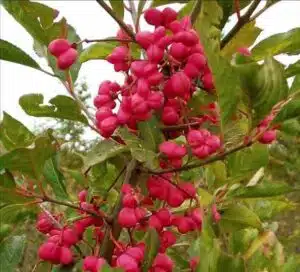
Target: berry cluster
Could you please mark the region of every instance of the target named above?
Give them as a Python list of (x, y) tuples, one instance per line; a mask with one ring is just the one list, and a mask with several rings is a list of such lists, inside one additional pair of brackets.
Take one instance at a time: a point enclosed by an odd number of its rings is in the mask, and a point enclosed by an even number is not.
[[(177, 13), (168, 7), (163, 10), (150, 9), (145, 12), (145, 18), (148, 23), (155, 26), (155, 31), (141, 31), (136, 34), (136, 41), (145, 52), (145, 59), (141, 60), (134, 59), (131, 54), (131, 49), (128, 42), (116, 47), (111, 54), (107, 57), (107, 61), (113, 64), (116, 72), (121, 71), (125, 73), (125, 80), (122, 86), (112, 82), (106, 81), (101, 84), (97, 95), (94, 100), (94, 104), (98, 110), (96, 114), (97, 126), (102, 136), (106, 138), (110, 137), (118, 126), (126, 125), (135, 131), (137, 122), (148, 120), (154, 114), (158, 115), (165, 126), (182, 124), (186, 123), (188, 109), (187, 104), (199, 85), (209, 91), (214, 89), (212, 78), (198, 35), (193, 31), (189, 16), (177, 21)], [(123, 31), (118, 31), (118, 37), (129, 38)], [(118, 104), (118, 111), (114, 110)]]
[(77, 58), (78, 54), (77, 50), (73, 47), (73, 45), (69, 43), (66, 39), (56, 39), (49, 44), (48, 48), (50, 53), (57, 58), (57, 67), (62, 70), (66, 70), (67, 69), (74, 64)]
[[(78, 220), (71, 225), (60, 226), (59, 221), (60, 217), (44, 213), (41, 213), (38, 217), (36, 225), (37, 230), (47, 235), (47, 241), (41, 245), (38, 252), (40, 259), (47, 261), (53, 264), (58, 264), (67, 265), (72, 263), (74, 259), (74, 255), (71, 248), (81, 241), (84, 233), (87, 228), (93, 226), (95, 239), (98, 243), (103, 237), (103, 233), (98, 229), (103, 226), (103, 221), (99, 213), (99, 217), (90, 216), (82, 211), (79, 212), (84, 215), (83, 218)], [(80, 202), (80, 206), (85, 210), (93, 210), (97, 215), (97, 207), (94, 205), (86, 202), (87, 191), (85, 190), (79, 193), (78, 198)], [(86, 271), (95, 271), (86, 269)]]

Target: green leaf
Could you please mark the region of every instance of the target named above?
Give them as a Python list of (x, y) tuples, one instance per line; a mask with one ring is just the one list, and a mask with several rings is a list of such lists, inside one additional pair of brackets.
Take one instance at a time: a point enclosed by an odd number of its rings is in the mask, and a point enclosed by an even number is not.
[(92, 45), (91, 45), (85, 49), (83, 51), (80, 55), (79, 60), (82, 64), (83, 63), (90, 60), (100, 59), (104, 59), (117, 47), (119, 43), (117, 42), (99, 42)]
[(217, 265), (220, 252), (220, 244), (218, 239), (216, 239), (215, 235), (210, 222), (206, 220), (204, 223), (202, 231), (201, 236), (195, 240), (189, 250), (189, 255), (192, 257), (199, 257), (200, 261), (196, 269), (196, 272), (217, 272)]
[(226, 57), (227, 58), (231, 59), (232, 55), (237, 52), (238, 49), (242, 47), (249, 47), (254, 43), (256, 39), (259, 35), (261, 32), (263, 30), (255, 26), (255, 20), (253, 21), (248, 23), (243, 26), (239, 31), (222, 50), (222, 55)]
[(51, 187), (52, 188), (55, 195), (58, 199), (68, 199), (68, 195), (66, 189), (64, 176), (62, 174), (58, 169), (57, 160), (56, 156), (53, 156), (46, 161), (44, 167), (43, 174), (45, 178), (45, 180)]
[(257, 229), (251, 228), (245, 228), (247, 229), (242, 229), (231, 233), (229, 237), (229, 243), (230, 251), (235, 255), (239, 254), (243, 254), (248, 248), (250, 243), (258, 236), (259, 232)]
[(16, 46), (7, 41), (0, 39), (0, 59), (31, 67), (40, 70), (40, 68), (39, 64), (26, 53)]
[(38, 179), (40, 178), (42, 173), (45, 162), (48, 159), (54, 154), (55, 148), (52, 144), (51, 140), (48, 137), (42, 136), (37, 138), (34, 143), (30, 146), (26, 148), (18, 148), (11, 151), (0, 156), (0, 168), (6, 168), (12, 171), (18, 171), (24, 174), (26, 174), (33, 178)]
[(280, 123), (291, 119), (296, 118), (300, 116), (300, 98), (295, 98), (297, 99), (292, 99), (288, 104), (284, 106), (280, 112), (279, 112), (275, 118), (274, 117), (273, 123)]
[[(47, 36), (47, 32), (42, 24), (42, 21), (46, 14), (51, 13), (52, 18), (50, 24), (52, 23), (58, 14), (56, 11), (42, 4), (26, 1), (17, 0), (15, 1), (6, 0), (2, 0), (1, 3), (8, 13), (13, 16), (14, 19), (22, 25), (33, 38), (43, 44), (47, 45), (50, 41)], [(47, 19), (47, 26), (49, 26), (49, 16)]]
[[(7, 224), (14, 223), (17, 218), (23, 214), (28, 212), (29, 210), (33, 208), (32, 204), (30, 208), (30, 206), (24, 206), (24, 203), (20, 204), (20, 203), (18, 204), (10, 204), (0, 208), (0, 213), (1, 223), (5, 223)], [(27, 201), (28, 203), (28, 200)]]
[(20, 96), (19, 103), (23, 110), (29, 115), (37, 117), (52, 117), (56, 118), (69, 120), (83, 122), (81, 123), (87, 124), (87, 120), (85, 116), (81, 112), (81, 110), (77, 102), (70, 97), (61, 95), (59, 95), (49, 100), (50, 103), (44, 104), (44, 98), (42, 94), (28, 94), (21, 97)]
[(150, 120), (138, 123), (138, 127), (140, 134), (140, 136), (142, 139), (146, 148), (155, 152), (157, 151), (158, 147), (158, 146), (163, 140), (163, 135), (160, 129), (159, 128), (159, 124), (157, 119), (153, 116)]
[(2, 121), (0, 125), (0, 139), (7, 150), (10, 150), (18, 147), (25, 146), (26, 146), (31, 143), (34, 139), (35, 138), (33, 133), (25, 127), (22, 123), (15, 119), (7, 113), (5, 111), (3, 114), (4, 116)]
[(63, 266), (59, 265), (59, 266), (52, 267), (54, 268), (50, 271), (53, 272), (72, 272), (74, 267), (74, 265), (67, 266)]
[(144, 253), (145, 258), (143, 263), (143, 267), (142, 271), (145, 272), (147, 272), (151, 266), (155, 258), (158, 253), (160, 245), (160, 241), (159, 236), (157, 232), (154, 228), (150, 228), (147, 233), (146, 239), (145, 242), (146, 246), (145, 251), (145, 255)]
[(236, 230), (241, 229), (248, 227), (253, 227), (258, 229), (262, 229), (262, 224), (258, 216), (251, 210), (245, 206), (240, 204), (234, 204), (229, 207), (223, 212), (221, 217), (221, 221), (219, 222), (222, 229), (227, 232), (231, 232)]
[(15, 272), (19, 263), (21, 262), (24, 253), (26, 242), (26, 238), (25, 234), (20, 236), (13, 236), (8, 238), (4, 240), (0, 243), (0, 271), (3, 272)]
[(288, 78), (298, 74), (300, 74), (300, 60), (298, 60), (298, 61), (292, 64), (291, 64), (286, 68), (285, 73), (286, 78)]
[(254, 119), (254, 126), (268, 114), (271, 110), (274, 105), (280, 101), (285, 99), (289, 92), (287, 82), (284, 73), (284, 69), (283, 65), (271, 57), (265, 58), (264, 64), (260, 65), (252, 64), (243, 66), (244, 71), (241, 71), (242, 78), (244, 87), (247, 92), (249, 100), (249, 104), (252, 105), (254, 112), (255, 110)]
[(273, 35), (258, 43), (252, 50), (252, 57), (256, 60), (261, 60), (265, 58), (265, 56), (273, 56), (284, 53), (291, 55), (296, 55), (300, 53), (300, 28), (295, 28), (290, 31)]
[(293, 83), (291, 87), (289, 92), (292, 93), (300, 91), (300, 74), (299, 74), (297, 75), (296, 75), (293, 81)]
[(216, 89), (217, 99), (220, 109), (220, 115), (221, 131), (223, 132), (227, 123), (231, 122), (231, 118), (234, 113), (241, 98), (241, 85), (238, 73), (235, 68), (231, 66), (229, 62), (224, 58), (220, 56), (219, 47), (220, 35), (220, 31), (218, 28), (222, 15), (222, 10), (216, 1), (202, 1), (201, 13), (196, 22), (196, 28), (199, 33), (209, 65), (212, 71), (213, 78)]
[(7, 204), (10, 203), (24, 203), (29, 201), (29, 197), (23, 197), (15, 193), (16, 184), (13, 175), (6, 169), (2, 169), (4, 170), (0, 170), (0, 202)]
[(237, 152), (228, 156), (227, 159), (227, 167), (230, 177), (234, 180), (238, 180), (252, 175), (259, 169), (267, 165), (269, 157), (268, 150), (267, 146), (260, 144), (255, 144), (250, 147)]
[(158, 157), (156, 153), (155, 153), (151, 150), (147, 149), (144, 142), (136, 136), (133, 134), (129, 132), (127, 128), (120, 128), (118, 131), (119, 136), (121, 137), (129, 148), (131, 152), (131, 154), (137, 161), (147, 164), (145, 165), (151, 169), (156, 169), (158, 166)]
[(103, 140), (97, 144), (92, 150), (87, 153), (84, 159), (84, 166), (85, 170), (94, 165), (99, 164), (122, 153), (129, 151), (127, 146), (118, 143), (112, 140)]
[(113, 11), (116, 13), (119, 18), (123, 20), (124, 18), (124, 5), (123, 0), (117, 0), (119, 1), (111, 0), (109, 1)]
[(249, 186), (245, 187), (243, 186), (239, 187), (234, 190), (229, 192), (227, 196), (229, 197), (240, 198), (251, 198), (270, 197), (277, 196), (292, 192), (297, 190), (293, 188), (286, 184), (282, 183), (267, 182), (263, 182), (259, 184), (254, 186)]
[(242, 272), (246, 271), (245, 269), (245, 265), (244, 260), (240, 257), (229, 256), (223, 252), (222, 252), (219, 257), (218, 262), (218, 266), (217, 271), (221, 272), (226, 271), (233, 271)]

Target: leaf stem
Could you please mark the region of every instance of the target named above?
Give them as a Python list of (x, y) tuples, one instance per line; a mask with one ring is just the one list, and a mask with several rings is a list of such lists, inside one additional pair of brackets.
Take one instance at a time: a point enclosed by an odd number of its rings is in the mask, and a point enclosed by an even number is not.
[(106, 4), (104, 0), (96, 0), (97, 3), (113, 18), (126, 33), (131, 37), (134, 42), (135, 40), (135, 35), (133, 31), (128, 27), (124, 21), (120, 19), (114, 11)]
[(225, 47), (230, 41), (239, 31), (244, 25), (248, 23), (251, 16), (259, 4), (260, 4), (261, 0), (254, 0), (251, 4), (249, 8), (245, 14), (241, 16), (237, 23), (236, 24), (228, 33), (222, 40), (220, 45), (221, 49)]

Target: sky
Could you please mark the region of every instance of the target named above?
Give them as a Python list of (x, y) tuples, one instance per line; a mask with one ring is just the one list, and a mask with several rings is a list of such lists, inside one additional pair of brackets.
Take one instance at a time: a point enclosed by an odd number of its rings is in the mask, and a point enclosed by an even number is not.
[[(39, 93), (43, 94), (46, 101), (59, 94), (66, 94), (65, 89), (58, 80), (36, 70), (23, 66), (3, 61), (0, 61), (0, 100), (1, 114), (5, 111), (28, 126), (31, 129), (39, 123), (39, 119), (25, 114), (18, 103), (19, 97), (25, 94), (32, 93)], [(38, 1), (45, 4), (60, 11), (60, 16), (66, 17), (69, 24), (74, 26), (81, 38), (95, 39), (104, 38), (115, 35), (118, 29), (118, 25), (108, 16), (105, 13), (95, 1)], [(299, 14), (300, 6), (300, 1), (291, 1), (285, 0), (273, 6), (259, 17), (256, 22), (257, 26), (263, 29), (256, 42), (257, 42), (273, 34), (287, 31), (295, 27), (300, 27), (300, 18)], [(26, 52), (46, 69), (47, 65), (40, 58), (36, 56), (32, 48), (33, 41), (30, 35), (1, 7), (0, 10), (0, 37), (16, 45)], [(115, 80), (120, 81), (122, 78), (119, 74), (114, 72), (113, 66), (100, 60), (96, 60), (83, 64), (79, 76), (79, 81), (85, 79), (93, 98), (96, 95), (99, 83), (104, 80)], [(276, 58), (286, 65), (294, 62), (300, 58), (299, 56), (290, 57), (282, 55)], [(236, 20), (233, 17), (225, 28), (230, 29)], [(129, 16), (124, 18), (129, 22)]]

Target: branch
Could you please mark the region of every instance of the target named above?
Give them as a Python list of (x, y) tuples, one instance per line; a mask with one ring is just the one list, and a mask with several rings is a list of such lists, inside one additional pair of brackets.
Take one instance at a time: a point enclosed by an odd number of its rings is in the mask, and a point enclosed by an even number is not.
[(196, 22), (197, 18), (201, 11), (202, 1), (203, 0), (196, 0), (195, 4), (191, 13), (191, 21), (192, 25)]
[(270, 7), (275, 4), (279, 2), (267, 1), (266, 5), (260, 10), (250, 18), (249, 22), (253, 21), (263, 13)]
[[(113, 239), (118, 240), (119, 237), (121, 233), (122, 229), (118, 222), (118, 215), (122, 207), (122, 199), (123, 195), (121, 192), (115, 205), (113, 213), (111, 219), (110, 217), (111, 224), (111, 228), (106, 228), (105, 236), (102, 245), (100, 252), (100, 255), (106, 259), (109, 264), (111, 261), (112, 256), (114, 248), (114, 244), (111, 238), (112, 235)], [(136, 160), (132, 159), (127, 166), (126, 171), (124, 182), (124, 184), (128, 184), (135, 185), (137, 181), (136, 172), (136, 168), (137, 164)]]
[(110, 7), (106, 4), (104, 0), (96, 0), (97, 3), (113, 18), (126, 33), (131, 37), (134, 42), (135, 40), (135, 35), (133, 31), (126, 25), (124, 21), (120, 19)]
[(244, 25), (248, 23), (251, 16), (259, 4), (260, 4), (261, 0), (254, 0), (245, 14), (242, 16), (240, 18), (236, 24), (222, 40), (220, 45), (221, 49), (225, 47), (230, 41), (239, 31)]
[(196, 127), (201, 125), (201, 123), (199, 122), (191, 122), (193, 123), (188, 123), (179, 125), (167, 126), (163, 126), (159, 128), (163, 131), (169, 132), (167, 131), (174, 131), (186, 129), (190, 127)]
[(134, 40), (128, 39), (109, 38), (104, 38), (106, 39), (86, 39), (82, 40), (75, 44), (77, 44), (78, 45), (84, 43), (102, 42), (115, 42), (126, 43), (135, 42)]

